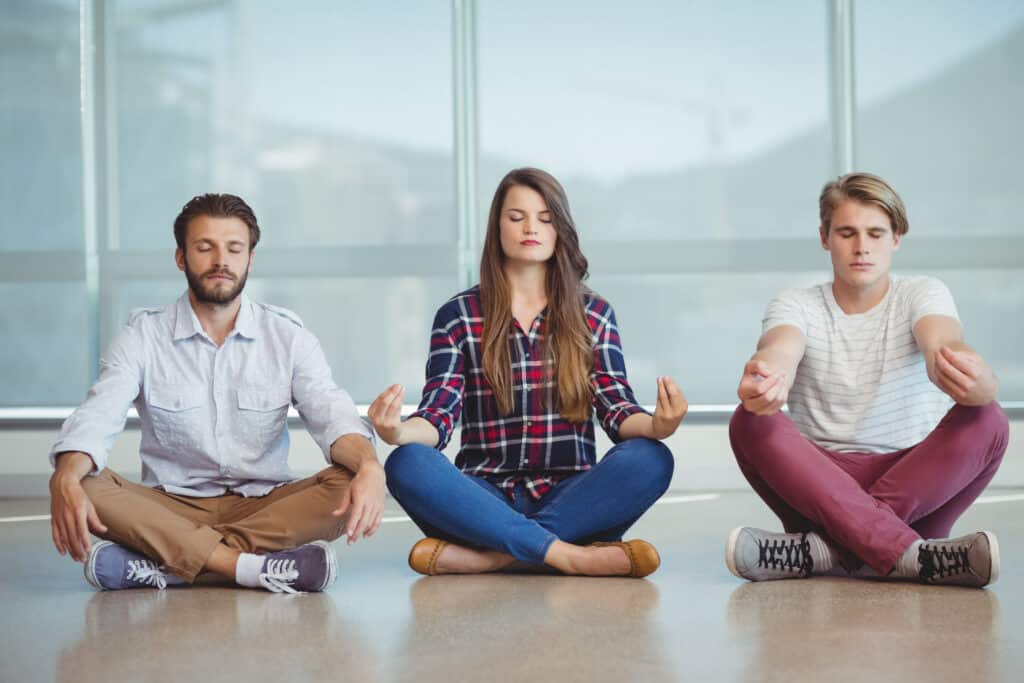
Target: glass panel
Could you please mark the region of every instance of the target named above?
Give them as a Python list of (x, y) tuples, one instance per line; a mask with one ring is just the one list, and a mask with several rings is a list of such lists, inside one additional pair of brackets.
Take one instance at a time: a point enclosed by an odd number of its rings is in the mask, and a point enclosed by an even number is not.
[(209, 191), (233, 192), (250, 201), (265, 231), (265, 244), (280, 246), (331, 244), (443, 243), (455, 241), (449, 7), (444, 3), (367, 3), (316, 1), (296, 5), (271, 2), (187, 4), (176, 10), (133, 0), (116, 3), (116, 65), (121, 231), (112, 243), (128, 249), (163, 246), (175, 215), (190, 196)]
[(621, 332), (630, 381), (641, 403), (652, 404), (656, 401), (656, 376), (670, 374), (677, 382), (691, 404), (735, 404), (736, 391), (743, 365), (753, 353), (761, 333), (761, 323), (766, 305), (775, 294), (789, 287), (808, 287), (832, 279), (828, 272), (805, 273), (641, 275), (594, 277), (590, 285), (609, 301), (615, 309)]
[(96, 360), (88, 357), (88, 344), (84, 343), (83, 334), (87, 328), (89, 310), (83, 289), (79, 283), (34, 282), (30, 283), (0, 283), (0, 322), (3, 328), (3, 342), (0, 347), (0, 406), (58, 406), (75, 405), (83, 400), (96, 366)]
[(480, 213), (485, 216), (495, 187), (503, 174), (516, 165), (538, 166), (551, 172), (565, 184), (577, 223), (587, 238), (615, 240), (731, 238), (754, 235), (803, 236), (815, 222), (817, 193), (830, 170), (824, 3), (811, 0), (785, 3), (647, 2), (590, 4), (583, 15), (575, 5), (532, 1), (515, 3), (480, 0)]
[(5, 3), (0, 15), (0, 176), (0, 251), (79, 250), (83, 245), (82, 222), (82, 178), (78, 1)]
[(944, 281), (953, 293), (964, 328), (965, 341), (980, 353), (993, 369), (1000, 381), (999, 398), (1004, 401), (1024, 400), (1024, 357), (1022, 357), (1020, 340), (1024, 338), (1024, 319), (1019, 313), (1024, 310), (1024, 281), (1019, 270), (958, 270), (929, 273)]
[(1020, 128), (1020, 113), (1024, 107), (1024, 81), (1019, 74), (1024, 58), (1024, 4), (1013, 0), (994, 0), (981, 4), (967, 0), (916, 1), (896, 3), (867, 0), (856, 3), (855, 28), (858, 99), (858, 165), (888, 179), (907, 203), (912, 235), (1020, 235), (1024, 229), (1020, 211), (1019, 161), (1024, 155), (1024, 140)]

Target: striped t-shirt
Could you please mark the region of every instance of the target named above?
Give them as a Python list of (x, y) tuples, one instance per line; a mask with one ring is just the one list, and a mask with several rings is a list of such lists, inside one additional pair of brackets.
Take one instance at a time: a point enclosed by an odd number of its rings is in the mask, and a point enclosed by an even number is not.
[(913, 335), (913, 327), (922, 316), (937, 314), (958, 318), (952, 295), (942, 282), (932, 277), (891, 276), (890, 286), (883, 300), (869, 311), (858, 314), (845, 314), (834, 299), (831, 282), (810, 288), (786, 290), (768, 304), (763, 323), (764, 332), (779, 325), (793, 325), (802, 331), (807, 345), (788, 398), (790, 414), (801, 433), (823, 447), (835, 451), (886, 453), (913, 446), (931, 432), (951, 406), (951, 400), (928, 379), (924, 358)]

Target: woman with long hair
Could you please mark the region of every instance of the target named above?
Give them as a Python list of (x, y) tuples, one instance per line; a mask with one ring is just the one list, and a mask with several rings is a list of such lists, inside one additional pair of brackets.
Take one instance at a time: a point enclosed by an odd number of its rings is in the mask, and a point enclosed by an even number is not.
[[(478, 286), (458, 294), (441, 307), (434, 320), (422, 399), (417, 411), (404, 421), (399, 417), (405, 389), (393, 384), (372, 403), (368, 414), (382, 440), (399, 447), (386, 460), (387, 483), (392, 494), (427, 536), (411, 549), (409, 566), (423, 574), (489, 572), (521, 565), (546, 565), (567, 574), (646, 576), (661, 563), (655, 548), (641, 539), (621, 543), (622, 534), (663, 494), (670, 482), (675, 460), (660, 440), (675, 432), (687, 409), (685, 398), (671, 377), (659, 377), (657, 406), (653, 416), (638, 406), (627, 379), (617, 323), (610, 304), (584, 285), (588, 268), (562, 186), (549, 173), (525, 167), (509, 172), (498, 186), (490, 210)], [(616, 445), (596, 463), (593, 414)], [(461, 447), (454, 465), (442, 454), (461, 415)]]

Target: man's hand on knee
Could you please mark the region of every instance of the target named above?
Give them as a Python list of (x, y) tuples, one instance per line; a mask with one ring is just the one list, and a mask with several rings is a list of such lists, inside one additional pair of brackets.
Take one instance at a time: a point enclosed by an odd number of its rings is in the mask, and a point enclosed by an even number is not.
[(55, 547), (61, 555), (70, 554), (74, 560), (83, 562), (87, 559), (91, 544), (89, 534), (90, 530), (99, 533), (107, 530), (99, 518), (95, 508), (82, 486), (81, 481), (93, 468), (93, 461), (87, 454), (78, 452), (69, 452), (58, 455), (57, 468), (50, 481), (51, 505), (51, 530)]
[(376, 532), (380, 525), (383, 513), (386, 490), (384, 469), (377, 461), (363, 463), (357, 471), (345, 493), (338, 509), (333, 512), (334, 516), (340, 517), (348, 513), (349, 517), (345, 532), (349, 544), (356, 542), (361, 537), (370, 537)]

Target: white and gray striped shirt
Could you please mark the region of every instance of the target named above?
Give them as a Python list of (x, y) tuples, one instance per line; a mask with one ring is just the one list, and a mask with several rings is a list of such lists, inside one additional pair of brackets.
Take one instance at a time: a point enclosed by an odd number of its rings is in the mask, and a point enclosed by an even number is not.
[(910, 447), (931, 433), (953, 402), (929, 380), (923, 356), (913, 335), (913, 326), (925, 315), (943, 315), (959, 319), (950, 290), (939, 280), (923, 276), (891, 276), (890, 287), (882, 301), (864, 314), (845, 314), (834, 299), (831, 282), (806, 289), (787, 289), (768, 304), (763, 322), (763, 331), (782, 325), (793, 325), (803, 333), (807, 345), (788, 398), (791, 417), (801, 433), (823, 447), (835, 451), (885, 453)]

